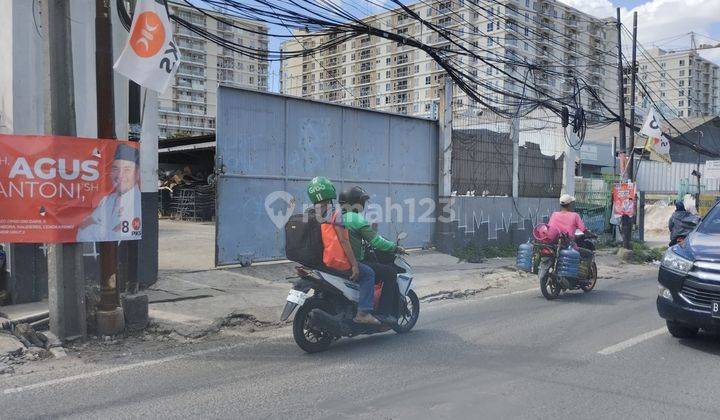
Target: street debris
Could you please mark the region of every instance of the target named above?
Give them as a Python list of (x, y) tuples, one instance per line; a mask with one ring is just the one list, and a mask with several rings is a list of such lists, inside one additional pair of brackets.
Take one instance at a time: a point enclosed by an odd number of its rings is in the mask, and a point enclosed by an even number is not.
[(12, 335), (0, 332), (0, 357), (9, 356), (13, 356), (21, 354), (25, 347), (22, 342)]
[(13, 333), (26, 347), (38, 346), (36, 347), (44, 347), (44, 342), (36, 332), (30, 324), (19, 324), (15, 326)]
[(10, 374), (14, 373), (14, 368), (5, 363), (0, 361), (0, 375), (5, 374)]
[(66, 352), (57, 336), (49, 331), (43, 331), (37, 332), (30, 324), (24, 323), (15, 326), (12, 331), (4, 330), (0, 330), (0, 374), (10, 374), (15, 372), (14, 366), (21, 365), (27, 362), (42, 360), (52, 358), (62, 358), (67, 356)]

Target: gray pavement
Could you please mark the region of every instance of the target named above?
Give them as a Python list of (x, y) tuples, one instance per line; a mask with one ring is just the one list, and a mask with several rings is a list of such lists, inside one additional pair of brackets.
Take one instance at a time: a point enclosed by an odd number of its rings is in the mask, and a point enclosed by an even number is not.
[(0, 378), (0, 405), (4, 418), (60, 417), (75, 418), (396, 418), (719, 418), (718, 361), (720, 341), (708, 335), (694, 341), (680, 341), (669, 337), (655, 311), (656, 280), (654, 267), (619, 266), (604, 272), (596, 290), (588, 294), (570, 293), (551, 303), (542, 298), (537, 289), (511, 294), (480, 295), (467, 299), (438, 301), (422, 305), (420, 321), (413, 332), (402, 336), (391, 333), (339, 341), (326, 354), (306, 355), (294, 345), (288, 328), (243, 335), (229, 329), (200, 342), (192, 342), (170, 349), (161, 346), (80, 360), (72, 356), (46, 370)]

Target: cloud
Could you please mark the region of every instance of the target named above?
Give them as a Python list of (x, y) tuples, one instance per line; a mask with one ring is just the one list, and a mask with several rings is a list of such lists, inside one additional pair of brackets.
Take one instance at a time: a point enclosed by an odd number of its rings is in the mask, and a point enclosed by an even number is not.
[[(713, 26), (717, 24), (720, 11), (720, 0), (652, 0), (631, 9), (621, 8), (621, 19), (626, 27), (632, 27), (632, 13), (638, 11), (638, 39), (647, 48), (655, 41), (694, 31), (700, 33), (713, 34)], [(616, 16), (615, 7), (609, 0), (563, 0), (564, 3), (597, 17), (612, 17)], [(720, 49), (703, 51), (701, 55), (720, 64)], [(688, 40), (687, 48), (691, 47)]]

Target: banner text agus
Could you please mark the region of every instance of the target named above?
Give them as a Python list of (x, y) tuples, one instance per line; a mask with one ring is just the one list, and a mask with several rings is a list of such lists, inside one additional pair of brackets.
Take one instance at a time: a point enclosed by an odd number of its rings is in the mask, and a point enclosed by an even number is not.
[(0, 135), (0, 242), (21, 243), (58, 243), (115, 241), (140, 239), (142, 234), (139, 153), (138, 144), (133, 142), (54, 136), (26, 136)]

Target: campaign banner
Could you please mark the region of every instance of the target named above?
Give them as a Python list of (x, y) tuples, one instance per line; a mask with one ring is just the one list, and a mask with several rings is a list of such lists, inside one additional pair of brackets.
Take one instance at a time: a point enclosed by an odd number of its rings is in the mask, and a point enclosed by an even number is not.
[(617, 183), (613, 189), (612, 193), (613, 203), (613, 217), (619, 218), (625, 216), (634, 217), (635, 213), (636, 189), (634, 183), (630, 182), (623, 182), (621, 183)]
[(19, 243), (60, 243), (116, 241), (141, 239), (142, 233), (139, 153), (138, 144), (133, 142), (56, 136), (32, 136), (0, 135), (0, 242)]

